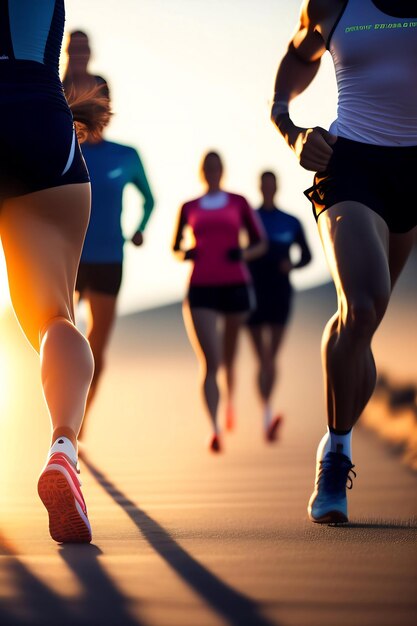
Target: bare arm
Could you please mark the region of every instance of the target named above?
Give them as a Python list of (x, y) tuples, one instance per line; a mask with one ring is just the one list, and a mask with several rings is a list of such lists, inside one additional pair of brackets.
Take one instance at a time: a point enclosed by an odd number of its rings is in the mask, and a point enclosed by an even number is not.
[(132, 171), (131, 181), (136, 187), (142, 195), (144, 199), (143, 208), (143, 216), (137, 229), (131, 240), (137, 247), (143, 244), (143, 234), (151, 214), (154, 207), (154, 199), (145, 172), (143, 165), (138, 153), (135, 150), (132, 154), (132, 161), (131, 165)]
[(308, 87), (316, 75), (320, 66), (320, 60), (326, 50), (324, 41), (320, 33), (315, 29), (323, 11), (323, 7), (326, 3), (310, 0), (305, 0), (301, 11), (300, 20), (297, 30), (289, 44), (288, 50), (278, 68), (275, 84), (274, 100), (271, 112), (272, 121), (299, 159), (302, 166), (306, 169), (317, 171), (325, 169), (332, 153), (331, 144), (335, 142), (335, 137), (320, 127), (306, 129), (296, 126), (292, 121), (289, 114), (289, 106), (291, 101)]
[(308, 245), (305, 236), (303, 229), (300, 224), (300, 229), (298, 233), (294, 243), (298, 245), (300, 249), (301, 253), (301, 257), (297, 263), (293, 265), (293, 269), (298, 269), (303, 267), (310, 263), (312, 256)]
[(183, 231), (187, 224), (187, 221), (184, 210), (184, 207), (182, 207), (179, 213), (172, 249), (175, 254), (179, 260), (184, 260), (191, 259), (193, 255), (189, 253), (192, 251), (183, 251), (181, 247), (181, 243), (183, 238)]

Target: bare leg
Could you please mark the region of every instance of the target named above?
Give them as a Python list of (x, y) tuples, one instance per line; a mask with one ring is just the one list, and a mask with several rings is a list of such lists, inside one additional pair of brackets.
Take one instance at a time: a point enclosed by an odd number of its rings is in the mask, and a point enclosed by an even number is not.
[(390, 234), (389, 241), (389, 263), (391, 279), (391, 286), (393, 288), (409, 256), (414, 243), (417, 232), (417, 227), (414, 230), (404, 234)]
[(204, 308), (194, 308), (190, 309), (187, 303), (184, 306), (184, 317), (188, 334), (191, 342), (200, 362), (202, 374), (202, 388), (205, 404), (212, 423), (214, 432), (218, 432), (218, 426), (217, 419), (219, 399), (220, 393), (217, 378), (218, 371), (221, 363), (222, 349), (221, 333), (219, 329), (219, 325), (220, 317), (218, 313), (212, 310)]
[(225, 323), (223, 347), (223, 360), (225, 369), (226, 381), (226, 425), (229, 430), (232, 430), (234, 425), (234, 400), (235, 378), (235, 359), (238, 342), (239, 331), (243, 322), (247, 316), (244, 314), (228, 314), (225, 318)]
[(391, 275), (389, 261), (389, 233), (387, 225), (380, 216), (365, 206), (355, 202), (343, 202), (332, 207), (319, 217), (319, 228), (323, 246), (336, 288), (338, 299), (338, 311), (329, 321), (323, 334), (322, 353), (328, 416), (328, 431), (318, 445), (315, 488), (308, 504), (309, 517), (312, 521), (320, 523), (343, 523), (348, 521), (346, 489), (353, 466), (351, 462), (351, 431), (367, 403), (374, 389), (376, 381), (376, 370), (371, 347), (372, 338), (385, 312), (391, 293)]
[(86, 417), (96, 393), (98, 385), (104, 366), (104, 356), (114, 322), (116, 309), (117, 299), (115, 296), (90, 291), (86, 294), (86, 298), (89, 308), (89, 316), (87, 330), (87, 338), (90, 344), (93, 354), (95, 365), (94, 375), (92, 380), (87, 399), (86, 414), (79, 436), (81, 440), (84, 430), (86, 421)]
[(374, 389), (376, 378), (376, 370), (371, 349), (371, 340), (385, 312), (391, 294), (391, 281), (389, 261), (389, 234), (387, 226), (380, 216), (359, 203), (343, 202), (326, 211), (319, 219), (319, 227), (324, 249), (338, 294), (338, 311), (328, 323), (324, 332), (322, 348), (329, 426), (336, 430), (346, 432), (350, 430), (360, 416)]
[(249, 328), (253, 344), (259, 362), (258, 377), (257, 381), (259, 393), (263, 402), (263, 424), (265, 436), (268, 442), (272, 442), (276, 440), (278, 427), (282, 421), (282, 415), (274, 415), (270, 402), (273, 390), (276, 384), (277, 376), (277, 364), (276, 362), (279, 349), (281, 345), (285, 330), (284, 326), (266, 324), (252, 327)]
[(92, 355), (88, 343), (74, 325), (73, 294), (77, 269), (89, 216), (90, 188), (87, 183), (53, 188), (4, 201), (0, 217), (0, 231), (6, 259), (11, 297), (15, 312), (24, 333), (34, 348), (40, 353), (42, 382), (45, 396), (52, 422), (53, 440), (64, 434), (76, 445), (76, 437), (82, 422), (87, 395), (94, 368)]
[(258, 388), (261, 398), (265, 403), (269, 402), (271, 395), (276, 383), (277, 375), (277, 368), (276, 359), (281, 345), (285, 330), (285, 326), (271, 325), (249, 326), (250, 334), (259, 363), (258, 378)]

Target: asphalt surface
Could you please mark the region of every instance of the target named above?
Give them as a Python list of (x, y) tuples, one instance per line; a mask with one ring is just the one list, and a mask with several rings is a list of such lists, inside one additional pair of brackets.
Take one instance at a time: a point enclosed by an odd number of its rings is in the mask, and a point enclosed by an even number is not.
[[(208, 425), (200, 402), (197, 362), (185, 336), (179, 304), (118, 319), (108, 356), (107, 369), (88, 423), (81, 464), (83, 486), (93, 530), (93, 543), (88, 546), (59, 546), (49, 538), (46, 513), (36, 494), (36, 482), (49, 446), (49, 425), (40, 387), (37, 357), (28, 346), (10, 315), (4, 313), (0, 329), (1, 416), (0, 461), (0, 625), (201, 626), (412, 626), (417, 620), (417, 475), (402, 465), (399, 456), (362, 427), (354, 430), (353, 459), (358, 476), (349, 495), (351, 523), (342, 527), (313, 525), (307, 520), (306, 505), (313, 486), (315, 449), (325, 427), (320, 360), (320, 332), (335, 305), (333, 287), (326, 286), (297, 295), (293, 320), (280, 359), (281, 380), (275, 404), (285, 418), (278, 442), (268, 446), (263, 439), (261, 409), (255, 386), (256, 367), (247, 337), (242, 335), (237, 370), (236, 431), (224, 434), (224, 453), (215, 457), (207, 451)], [(397, 360), (407, 351), (407, 341), (397, 344)]]

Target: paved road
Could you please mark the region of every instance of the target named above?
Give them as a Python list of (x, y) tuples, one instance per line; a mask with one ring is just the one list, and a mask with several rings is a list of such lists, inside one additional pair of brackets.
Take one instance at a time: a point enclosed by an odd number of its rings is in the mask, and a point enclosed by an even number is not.
[(354, 460), (358, 474), (350, 500), (351, 524), (346, 527), (323, 527), (310, 524), (306, 516), (306, 504), (312, 487), (315, 449), (324, 428), (319, 348), (321, 327), (334, 306), (334, 295), (330, 286), (300, 294), (281, 362), (282, 382), (277, 404), (286, 416), (280, 442), (268, 448), (262, 439), (260, 407), (254, 388), (255, 367), (246, 337), (242, 338), (238, 371), (238, 427), (225, 438), (225, 454), (214, 458), (204, 449), (208, 429), (200, 406), (195, 359), (185, 337), (178, 305), (119, 319), (108, 360), (108, 368), (88, 426), (82, 466), (82, 478), (94, 533), (92, 546), (58, 546), (49, 539), (43, 507), (36, 496), (36, 480), (48, 446), (48, 422), (39, 385), (37, 359), (20, 337), (14, 323), (5, 315), (0, 330), (1, 415), (0, 460), (0, 625), (201, 626), (410, 626), (417, 621), (417, 476), (406, 469), (395, 455), (360, 427), (354, 434)]

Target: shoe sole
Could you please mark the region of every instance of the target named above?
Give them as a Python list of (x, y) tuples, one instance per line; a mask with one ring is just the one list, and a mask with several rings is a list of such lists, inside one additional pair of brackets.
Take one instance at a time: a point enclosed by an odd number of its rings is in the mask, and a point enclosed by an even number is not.
[(58, 543), (90, 543), (92, 538), (90, 525), (87, 518), (74, 496), (70, 486), (64, 475), (58, 470), (50, 470), (44, 472), (41, 476), (38, 483), (38, 494), (47, 510), (49, 517), (49, 528), (51, 537)]
[(324, 515), (318, 518), (314, 518), (310, 512), (309, 517), (312, 522), (320, 524), (341, 524), (348, 523), (348, 519), (346, 515), (340, 511), (336, 510), (328, 512)]

